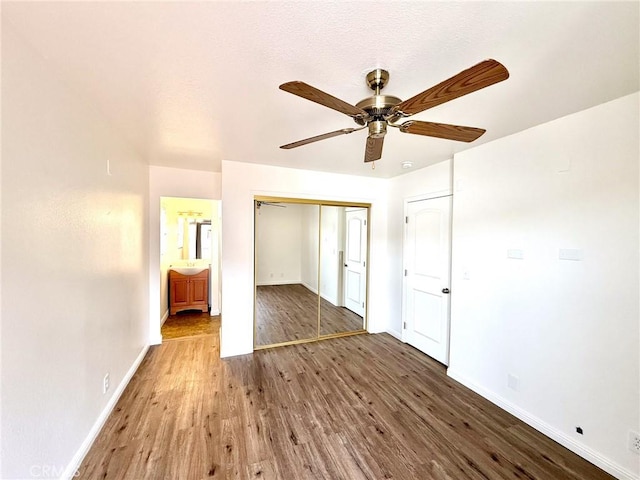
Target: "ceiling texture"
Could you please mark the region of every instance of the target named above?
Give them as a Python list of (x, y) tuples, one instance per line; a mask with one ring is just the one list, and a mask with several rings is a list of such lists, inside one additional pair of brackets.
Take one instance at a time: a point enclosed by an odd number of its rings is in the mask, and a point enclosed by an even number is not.
[[(152, 165), (220, 172), (221, 159), (388, 178), (405, 172), (400, 162), (412, 161), (414, 170), (450, 158), (455, 153), (639, 90), (640, 34), (639, 2), (356, 2), (2, 2), (2, 20), (49, 62), (52, 70), (104, 115)], [(372, 166), (363, 162), (366, 130), (289, 150), (278, 149), (280, 145), (339, 129), (357, 126), (349, 117), (277, 89), (284, 81), (301, 80), (352, 104), (372, 94), (365, 83), (365, 74), (377, 66), (390, 71), (390, 80), (382, 93), (408, 98), (489, 57), (500, 61), (511, 72), (508, 80), (415, 115), (412, 119), (486, 128), (487, 134), (470, 144), (406, 134), (391, 128), (385, 139), (383, 157)]]

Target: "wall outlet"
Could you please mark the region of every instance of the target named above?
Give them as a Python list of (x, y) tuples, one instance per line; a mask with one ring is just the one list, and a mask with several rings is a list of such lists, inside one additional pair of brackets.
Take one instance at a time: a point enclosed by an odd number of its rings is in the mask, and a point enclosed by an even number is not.
[(628, 446), (631, 451), (635, 453), (640, 455), (640, 433), (638, 433), (633, 431), (629, 431), (629, 442)]
[(515, 391), (519, 391), (519, 377), (516, 377), (518, 376), (512, 374), (508, 374), (507, 382), (507, 386), (511, 389)]
[(108, 373), (106, 373), (103, 379), (103, 394), (107, 394), (105, 393), (109, 390), (110, 384), (110, 374)]

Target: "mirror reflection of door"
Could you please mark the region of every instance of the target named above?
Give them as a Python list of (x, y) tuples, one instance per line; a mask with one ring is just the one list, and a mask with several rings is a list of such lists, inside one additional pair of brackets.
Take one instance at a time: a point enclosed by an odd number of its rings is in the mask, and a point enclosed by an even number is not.
[(256, 303), (255, 346), (262, 346), (315, 338), (318, 332), (318, 265), (319, 205), (257, 201), (255, 207)]
[(323, 205), (321, 211), (321, 245), (320, 258), (321, 272), (320, 335), (329, 335), (364, 330), (366, 286), (366, 258), (367, 232), (366, 227), (367, 209)]
[(211, 258), (212, 231), (211, 220), (204, 220), (197, 224), (195, 247), (195, 259), (204, 259)]
[(363, 317), (365, 309), (366, 275), (366, 254), (367, 246), (366, 223), (367, 213), (365, 209), (348, 209), (346, 212), (346, 249), (344, 266), (345, 270), (345, 306), (350, 310)]

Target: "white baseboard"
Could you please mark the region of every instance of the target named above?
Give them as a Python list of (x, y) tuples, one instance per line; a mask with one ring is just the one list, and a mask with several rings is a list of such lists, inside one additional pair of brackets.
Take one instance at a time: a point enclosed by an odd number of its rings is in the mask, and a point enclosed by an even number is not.
[(399, 340), (402, 341), (402, 333), (392, 329), (387, 329), (386, 332), (387, 333)]
[(169, 314), (169, 310), (166, 310), (164, 314), (161, 319), (161, 326), (164, 325), (165, 322), (168, 318)]
[[(321, 298), (322, 298), (328, 302), (332, 305), (336, 307), (343, 307), (343, 305), (338, 305), (338, 303), (335, 298), (331, 297), (330, 297), (327, 295), (320, 293)], [(307, 288), (311, 290), (307, 285), (305, 285)], [(316, 293), (317, 295), (317, 292), (313, 292)]]
[(116, 404), (147, 353), (150, 345), (145, 345), (140, 353), (114, 392), (103, 410), (98, 417), (85, 439), (61, 476), (60, 479), (71, 480), (77, 476), (77, 471), (96, 438), (100, 432)]
[(301, 283), (301, 284), (310, 291), (314, 294), (316, 295), (318, 294), (318, 290), (310, 285), (304, 282)]
[(453, 368), (448, 368), (447, 375), (516, 417), (553, 440), (617, 478), (621, 480), (640, 480), (639, 476), (632, 472), (616, 464), (596, 451), (576, 441), (564, 433), (523, 409), (513, 404), (502, 397), (489, 390), (475, 383), (457, 372)]
[(256, 285), (259, 286), (264, 286), (283, 285), (289, 285), (300, 284), (301, 282), (297, 280), (271, 280), (269, 281), (265, 281), (257, 282)]

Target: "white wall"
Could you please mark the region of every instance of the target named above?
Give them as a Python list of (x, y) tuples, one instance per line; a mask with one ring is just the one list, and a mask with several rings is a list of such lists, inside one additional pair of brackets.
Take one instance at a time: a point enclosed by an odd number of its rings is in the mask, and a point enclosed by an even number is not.
[(389, 274), (393, 280), (389, 283), (389, 291), (388, 291), (390, 315), (387, 332), (398, 338), (401, 338), (402, 324), (402, 315), (403, 253), (404, 215), (404, 202), (436, 195), (447, 195), (452, 193), (452, 161), (445, 161), (389, 180), (388, 208), (389, 216), (388, 220), (389, 234), (388, 244)]
[(345, 230), (344, 226), (345, 220), (345, 207), (331, 206), (322, 206), (321, 213), (321, 250), (320, 254), (321, 284), (320, 295), (335, 306), (343, 306), (342, 277), (344, 258), (340, 253), (344, 254), (345, 245)]
[[(151, 344), (160, 344), (162, 340), (160, 329), (163, 313), (161, 313), (161, 280), (166, 272), (161, 272), (160, 257), (160, 208), (161, 196), (217, 200), (221, 199), (221, 174), (219, 173), (154, 166), (149, 166), (149, 254), (148, 258), (149, 266), (149, 331)], [(214, 272), (219, 269), (216, 260), (216, 254), (211, 266)], [(211, 292), (218, 291), (220, 285), (211, 285)], [(216, 282), (216, 276), (212, 274), (212, 283)], [(212, 297), (212, 310), (216, 299)]]
[(386, 330), (387, 313), (387, 282), (386, 261), (387, 225), (386, 180), (360, 177), (236, 162), (222, 161), (223, 252), (222, 281), (223, 303), (221, 334), (221, 353), (223, 357), (248, 353), (253, 350), (253, 195), (264, 195), (364, 202), (372, 202), (371, 219), (371, 253), (369, 299), (369, 330), (375, 332)]
[(302, 247), (301, 252), (301, 276), (302, 284), (317, 295), (318, 292), (318, 270), (319, 248), (319, 211), (320, 207), (316, 205), (302, 205), (301, 226)]
[(287, 204), (282, 207), (263, 205), (257, 210), (256, 223), (256, 266), (257, 270), (256, 279), (258, 285), (272, 285), (301, 283), (302, 234), (302, 205)]
[[(59, 79), (55, 71), (4, 23), (2, 34), (2, 270), (4, 281), (2, 285), (2, 413), (2, 478), (32, 478), (47, 469), (60, 475), (67, 466), (79, 460), (119, 392), (146, 350), (148, 338), (147, 244), (148, 167), (88, 103)], [(102, 394), (103, 376), (109, 371), (111, 390)], [(107, 174), (107, 159), (111, 165), (111, 174)]]
[[(2, 342), (2, 327), (3, 321), (2, 314), (3, 310), (2, 305), (2, 254), (2, 223), (0, 220), (0, 379), (1, 381), (1, 374), (3, 367)], [(1, 417), (2, 408), (3, 388), (2, 389), (3, 382), (0, 381), (0, 476), (2, 475), (2, 447), (3, 441)], [(2, 159), (3, 155), (1, 154), (3, 146), (2, 143), (2, 132), (0, 127), (0, 185), (2, 185)], [(0, 60), (0, 90), (1, 92), (2, 80), (2, 63)], [(2, 196), (0, 192), (0, 219), (2, 215)], [(0, 113), (2, 110), (2, 96), (0, 93)], [(0, 20), (2, 19), (2, 5), (0, 2)], [(2, 30), (2, 23), (0, 22), (0, 37)]]
[[(639, 98), (637, 93), (455, 155), (451, 342), (450, 375), (512, 412), (620, 478), (639, 478), (639, 457), (627, 449), (629, 430), (640, 431), (639, 284)], [(559, 248), (580, 250), (581, 261), (559, 260)], [(522, 250), (523, 260), (507, 259), (507, 249)], [(506, 387), (509, 373), (519, 378), (517, 390)], [(576, 434), (576, 426), (581, 426), (585, 435)], [(470, 280), (462, 279), (466, 270)]]

